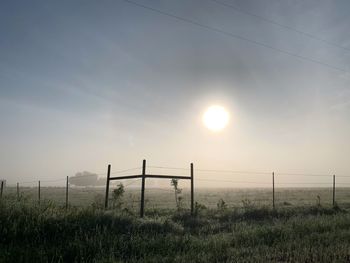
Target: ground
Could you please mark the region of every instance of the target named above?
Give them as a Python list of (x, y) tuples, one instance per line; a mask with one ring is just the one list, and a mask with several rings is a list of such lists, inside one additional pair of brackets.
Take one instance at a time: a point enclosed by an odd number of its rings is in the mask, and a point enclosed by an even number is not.
[[(101, 209), (103, 202), (103, 189), (71, 189), (71, 198), (81, 199), (77, 206), (72, 200), (67, 211), (58, 192), (65, 192), (58, 188), (44, 188), (43, 193), (46, 198), (50, 197), (57, 201), (41, 200), (40, 204), (28, 195), (17, 201), (13, 189), (8, 189), (0, 204), (0, 262), (350, 262), (350, 211), (346, 205), (347, 189), (343, 189), (337, 196), (341, 205), (330, 206), (331, 198), (329, 189), (279, 189), (276, 210), (271, 207), (270, 193), (269, 189), (221, 190), (201, 190), (196, 192), (196, 205), (195, 214), (191, 215), (185, 201), (182, 209), (178, 210), (174, 207), (174, 196), (169, 192), (155, 190), (148, 191), (148, 200), (145, 219), (138, 218), (137, 193), (133, 190), (125, 193), (123, 208), (116, 210), (107, 210)], [(317, 195), (321, 196), (319, 204)], [(95, 196), (92, 191), (98, 191)], [(225, 204), (219, 201), (221, 197)], [(131, 198), (136, 199), (130, 203)]]

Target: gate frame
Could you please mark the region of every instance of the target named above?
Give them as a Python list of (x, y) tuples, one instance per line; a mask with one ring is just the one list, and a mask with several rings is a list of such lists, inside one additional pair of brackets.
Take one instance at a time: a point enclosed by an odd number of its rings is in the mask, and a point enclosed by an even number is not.
[(141, 195), (140, 214), (140, 218), (144, 217), (145, 199), (145, 184), (146, 178), (172, 179), (182, 179), (191, 180), (191, 213), (193, 216), (194, 208), (194, 172), (193, 163), (190, 164), (190, 176), (168, 175), (146, 174), (146, 160), (143, 160), (142, 167), (142, 174), (140, 175), (131, 175), (115, 177), (110, 177), (111, 171), (111, 167), (110, 163), (108, 166), (107, 173), (106, 187), (105, 204), (105, 209), (109, 208), (108, 207), (108, 200), (110, 181), (115, 180), (131, 179), (140, 178), (142, 179), (141, 188)]

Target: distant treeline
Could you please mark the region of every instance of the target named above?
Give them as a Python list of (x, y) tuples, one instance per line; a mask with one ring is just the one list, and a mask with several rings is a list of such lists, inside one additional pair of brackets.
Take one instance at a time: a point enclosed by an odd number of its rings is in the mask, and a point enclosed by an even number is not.
[(75, 176), (69, 178), (69, 182), (71, 185), (80, 186), (102, 186), (106, 184), (106, 179), (104, 178), (99, 178), (99, 176), (97, 174), (86, 171), (82, 172), (79, 172), (75, 174)]

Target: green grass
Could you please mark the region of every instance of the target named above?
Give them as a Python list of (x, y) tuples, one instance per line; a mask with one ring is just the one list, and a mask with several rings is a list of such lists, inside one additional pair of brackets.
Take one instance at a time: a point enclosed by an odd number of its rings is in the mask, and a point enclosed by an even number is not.
[(28, 200), (16, 201), (11, 196), (0, 202), (0, 262), (350, 262), (350, 213), (346, 209), (323, 206), (281, 206), (274, 210), (267, 206), (256, 206), (248, 201), (239, 207), (224, 209), (198, 209), (195, 216), (191, 216), (187, 210), (177, 211), (170, 209), (156, 209), (148, 208), (145, 219), (138, 218), (133, 210), (113, 211), (106, 211), (89, 206), (83, 207), (72, 207), (67, 211), (61, 206), (44, 200), (40, 206)]

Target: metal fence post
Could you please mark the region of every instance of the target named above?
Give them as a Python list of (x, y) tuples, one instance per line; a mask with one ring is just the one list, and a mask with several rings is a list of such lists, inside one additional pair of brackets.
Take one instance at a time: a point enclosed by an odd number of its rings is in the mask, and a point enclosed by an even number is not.
[(109, 208), (108, 207), (108, 198), (109, 192), (110, 176), (111, 166), (109, 163), (108, 167), (107, 172), (106, 190), (105, 199), (105, 209)]
[(69, 195), (69, 178), (67, 175), (66, 180), (66, 211), (68, 209)]
[(193, 163), (190, 164), (191, 181), (191, 213), (193, 216), (194, 210), (194, 170)]
[(41, 192), (40, 186), (41, 188), (40, 181), (39, 179), (38, 184), (38, 202), (40, 206), (41, 197), (41, 193), (40, 190)]
[(335, 186), (335, 175), (333, 175), (333, 190), (332, 194), (333, 198), (331, 199), (333, 199), (332, 204), (333, 202), (333, 208), (335, 205), (335, 189), (336, 191)]
[(142, 171), (142, 179), (141, 192), (141, 196), (140, 213), (140, 214), (141, 219), (144, 215), (144, 204), (145, 198), (144, 200), (145, 192), (145, 183), (146, 167), (146, 160), (143, 160)]
[(4, 181), (1, 181), (1, 188), (0, 193), (0, 197), (1, 199), (3, 195)]
[(274, 175), (274, 171), (272, 174), (272, 199), (273, 209), (275, 209), (275, 184)]

